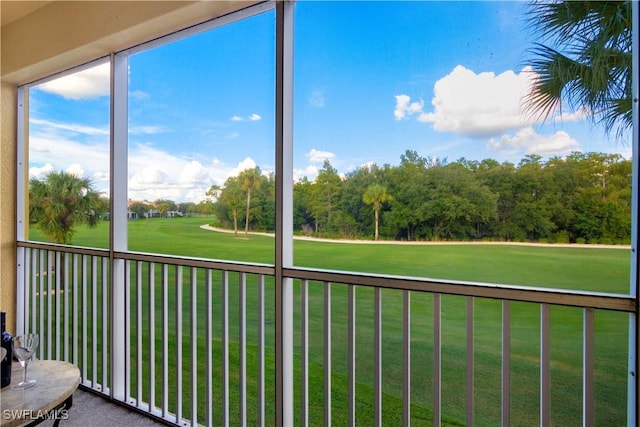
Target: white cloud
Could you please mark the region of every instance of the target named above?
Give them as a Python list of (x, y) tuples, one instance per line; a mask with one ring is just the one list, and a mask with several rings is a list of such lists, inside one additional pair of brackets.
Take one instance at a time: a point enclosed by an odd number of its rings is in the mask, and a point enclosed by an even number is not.
[(169, 175), (165, 169), (158, 165), (149, 165), (135, 172), (129, 180), (129, 189), (134, 191), (143, 189), (149, 186), (165, 183)]
[(322, 163), (326, 160), (329, 160), (335, 158), (335, 154), (330, 152), (325, 151), (321, 151), (314, 149), (311, 150), (311, 151), (304, 155), (309, 159), (310, 162), (315, 163)]
[(31, 165), (37, 165), (30, 168), (30, 176), (36, 176), (40, 178), (53, 170), (58, 171), (71, 169), (75, 172), (82, 171), (82, 176), (97, 177), (106, 176), (108, 181), (109, 161), (109, 141), (107, 136), (100, 136), (96, 140), (81, 142), (68, 138), (57, 129), (35, 127), (30, 134), (30, 142), (29, 161)]
[(325, 106), (326, 102), (325, 94), (323, 90), (314, 90), (310, 95), (308, 99), (308, 102), (311, 107), (316, 108), (322, 108)]
[(259, 121), (263, 118), (259, 115), (260, 114), (254, 113), (249, 116), (245, 118), (245, 117), (240, 116), (236, 115), (232, 116), (230, 120), (233, 121), (238, 122), (242, 122), (247, 120), (250, 121)]
[(76, 100), (106, 96), (110, 95), (110, 64), (106, 63), (76, 73), (64, 76), (37, 86), (38, 89), (51, 93), (56, 94), (68, 99), (72, 99)]
[(255, 161), (249, 157), (248, 157), (243, 160), (237, 165), (236, 170), (237, 172), (232, 174), (232, 175), (236, 175), (241, 172), (247, 169), (253, 169), (257, 166), (256, 165)]
[(314, 180), (318, 173), (318, 168), (313, 165), (309, 165), (303, 169), (294, 169), (293, 174), (294, 182), (298, 181), (304, 177), (307, 177), (310, 181)]
[(139, 90), (135, 90), (129, 93), (130, 98), (131, 97), (137, 99), (146, 99), (150, 97), (151, 96), (147, 93)]
[(482, 72), (478, 74), (458, 64), (451, 73), (437, 81), (434, 86), (434, 96), (431, 102), (434, 108), (432, 112), (410, 111), (418, 116), (419, 121), (433, 124), (435, 130), (443, 132), (451, 132), (471, 137), (484, 137), (497, 136), (507, 130), (521, 128), (533, 123), (523, 112), (522, 98), (529, 90), (533, 74), (527, 68), (518, 73), (509, 70), (497, 75), (492, 72)]
[(47, 163), (40, 167), (30, 167), (29, 170), (29, 178), (36, 178), (40, 180), (44, 178), (47, 175), (55, 170), (53, 166), (51, 163)]
[(46, 120), (31, 118), (29, 121), (31, 125), (38, 126), (41, 131), (45, 129), (51, 131), (59, 130), (66, 131), (77, 134), (94, 135), (104, 135), (108, 136), (110, 132), (109, 128), (105, 127), (96, 127), (71, 123), (63, 123)]
[(553, 120), (555, 122), (571, 122), (583, 120), (587, 118), (590, 113), (588, 107), (584, 107), (574, 112), (567, 112), (563, 111), (559, 114), (554, 117)]
[(150, 135), (164, 133), (168, 131), (165, 127), (161, 126), (147, 125), (142, 125), (138, 126), (130, 126), (127, 132), (131, 135)]
[[(243, 170), (256, 167), (256, 163), (250, 156), (234, 165), (226, 164), (217, 159), (187, 158), (155, 147), (149, 144), (130, 144), (127, 167), (128, 173), (128, 197), (135, 200), (146, 200), (169, 199), (180, 202), (185, 201), (199, 202), (205, 198), (206, 193), (213, 184), (222, 185), (229, 176), (234, 176)], [(73, 139), (68, 130), (81, 128), (73, 124), (52, 124), (47, 121), (38, 121), (31, 130), (29, 159), (32, 166), (29, 171), (30, 177), (42, 178), (51, 172), (63, 170), (91, 178), (98, 191), (108, 193), (109, 183), (109, 137), (100, 132), (89, 131), (80, 141)], [(154, 127), (138, 127), (140, 133), (153, 133)]]
[(568, 134), (562, 130), (550, 135), (543, 135), (536, 133), (532, 127), (527, 127), (520, 130), (514, 135), (504, 135), (499, 138), (491, 138), (487, 145), (488, 148), (510, 154), (537, 154), (542, 156), (565, 155), (569, 154), (574, 151), (581, 151), (580, 144)]
[(186, 163), (179, 176), (178, 181), (181, 184), (197, 184), (206, 181), (208, 177), (208, 172), (199, 161), (193, 160)]
[(394, 115), (397, 120), (405, 119), (412, 115), (423, 112), (424, 102), (422, 101), (410, 103), (410, 96), (406, 95), (396, 95), (396, 106), (394, 111)]
[(71, 175), (73, 175), (79, 178), (84, 178), (85, 176), (85, 171), (81, 166), (80, 164), (76, 163), (73, 164), (66, 168), (65, 172)]

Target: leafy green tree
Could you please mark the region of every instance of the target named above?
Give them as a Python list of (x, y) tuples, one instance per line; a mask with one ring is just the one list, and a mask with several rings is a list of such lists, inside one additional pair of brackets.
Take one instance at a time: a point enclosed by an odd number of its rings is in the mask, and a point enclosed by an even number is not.
[[(345, 212), (349, 212), (356, 224), (358, 235), (373, 235), (375, 232), (375, 216), (371, 216), (371, 207), (364, 202), (363, 195), (369, 186), (376, 184), (381, 185), (388, 189), (390, 184), (389, 177), (390, 166), (388, 165), (381, 167), (375, 164), (369, 164), (361, 167), (354, 171), (347, 174), (343, 184), (341, 209)], [(389, 231), (385, 230), (379, 229), (379, 236), (388, 235)]]
[(29, 208), (30, 220), (39, 228), (51, 243), (69, 244), (75, 232), (74, 227), (84, 223), (90, 227), (96, 227), (103, 214), (100, 194), (93, 186), (92, 182), (86, 178), (80, 178), (72, 174), (61, 172), (51, 172), (42, 180), (33, 177), (29, 183)]
[(374, 240), (378, 241), (379, 237), (379, 216), (381, 207), (383, 203), (390, 201), (393, 199), (391, 195), (387, 193), (387, 190), (385, 186), (378, 184), (373, 184), (368, 187), (364, 193), (362, 197), (364, 202), (368, 205), (373, 205), (375, 225)]
[(238, 228), (238, 223), (239, 215), (244, 206), (244, 193), (239, 182), (238, 177), (229, 177), (225, 182), (217, 197), (218, 216), (217, 216), (218, 220), (223, 221), (226, 219), (231, 219), (233, 226), (234, 234), (237, 238)]
[(513, 197), (515, 201), (513, 217), (511, 219), (519, 231), (517, 238), (524, 238), (535, 241), (542, 239), (547, 239), (556, 228), (551, 218), (551, 213), (549, 195), (554, 184), (548, 179), (541, 156), (533, 154), (524, 157), (518, 166), (517, 172), (513, 179)]
[(301, 230), (307, 234), (308, 234), (312, 231), (311, 227), (315, 221), (311, 212), (312, 188), (313, 184), (306, 176), (294, 184), (293, 193), (293, 214), (294, 230)]
[(342, 190), (342, 179), (338, 174), (336, 169), (332, 167), (329, 161), (325, 160), (322, 169), (319, 171), (311, 189), (312, 197), (310, 201), (310, 211), (314, 218), (315, 222), (315, 231), (319, 232), (323, 226), (327, 231), (331, 231), (332, 221), (332, 215), (336, 209), (340, 206)]
[(251, 194), (249, 217), (249, 228), (262, 231), (273, 231), (275, 228), (275, 178), (273, 173), (265, 174), (261, 173), (255, 177), (255, 180)]
[(201, 200), (196, 206), (196, 212), (204, 215), (208, 216), (212, 215), (215, 211), (215, 205), (212, 200), (208, 199), (204, 199), (206, 200)]
[(185, 215), (196, 212), (196, 204), (192, 202), (183, 202), (178, 204), (177, 209), (179, 211)]
[(250, 218), (251, 198), (252, 190), (261, 184), (259, 178), (261, 174), (258, 166), (252, 169), (247, 169), (243, 171), (238, 175), (238, 179), (241, 184), (241, 188), (246, 194), (246, 200), (245, 231), (245, 237), (249, 236), (248, 235), (249, 224)]
[(530, 23), (545, 44), (538, 42), (531, 51), (533, 58), (530, 63), (538, 77), (534, 84), (532, 94), (525, 100), (529, 111), (541, 111), (542, 116), (546, 118), (559, 108), (563, 98), (575, 109), (586, 107), (593, 120), (604, 123), (607, 132), (616, 129), (620, 131), (632, 127), (632, 1), (581, 1), (533, 2), (530, 12)]
[(425, 214), (425, 205), (428, 200), (427, 190), (428, 186), (427, 168), (428, 160), (415, 152), (408, 149), (400, 158), (400, 165), (389, 171), (389, 193), (394, 195), (394, 200), (390, 202), (390, 210), (385, 217), (385, 222), (394, 229), (394, 237), (410, 240), (418, 238), (427, 221)]
[(133, 202), (129, 207), (129, 211), (137, 214), (138, 218), (145, 218), (145, 213), (149, 211), (152, 207), (148, 204), (143, 202)]
[(165, 216), (167, 212), (177, 210), (177, 206), (175, 202), (170, 200), (160, 199), (159, 199), (154, 202), (155, 207), (158, 211), (160, 217), (164, 217)]

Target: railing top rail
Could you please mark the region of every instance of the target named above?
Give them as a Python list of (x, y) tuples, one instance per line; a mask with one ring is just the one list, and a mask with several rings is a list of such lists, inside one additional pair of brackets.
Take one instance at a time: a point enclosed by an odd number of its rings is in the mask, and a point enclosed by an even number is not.
[(51, 250), (77, 254), (109, 257), (109, 250), (107, 249), (94, 248), (75, 246), (62, 244), (27, 241), (17, 241), (17, 246), (20, 247), (35, 249)]
[(345, 272), (338, 272), (329, 270), (302, 268), (288, 268), (283, 271), (284, 276), (297, 279), (375, 287), (464, 296), (470, 296), (495, 299), (569, 306), (602, 309), (626, 312), (636, 312), (635, 300), (631, 295), (535, 287), (448, 280), (413, 277), (405, 277)]
[(185, 257), (166, 255), (131, 252), (114, 252), (114, 258), (130, 260), (170, 264), (189, 267), (197, 267), (221, 270), (233, 271), (275, 276), (275, 266), (266, 264), (220, 260), (216, 260), (203, 258)]
[[(377, 274), (339, 271), (296, 267), (283, 269), (283, 276), (295, 279), (335, 283), (442, 294), (476, 297), (515, 301), (601, 309), (632, 313), (636, 312), (636, 302), (632, 295), (610, 293), (498, 284), (402, 276), (390, 276)], [(275, 277), (275, 265), (228, 261), (133, 252), (114, 252), (113, 257), (119, 259), (170, 264), (174, 265), (251, 273)], [(88, 255), (109, 257), (111, 252), (107, 250), (37, 242), (17, 242), (20, 247), (50, 250)]]

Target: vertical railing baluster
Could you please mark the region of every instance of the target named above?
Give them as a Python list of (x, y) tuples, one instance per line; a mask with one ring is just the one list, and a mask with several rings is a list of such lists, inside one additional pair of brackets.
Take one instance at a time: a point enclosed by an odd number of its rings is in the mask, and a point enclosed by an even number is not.
[[(23, 253), (22, 251), (24, 266), (23, 265), (24, 281), (24, 290), (22, 305), (24, 308), (22, 323), (20, 326), (21, 319), (16, 318), (16, 329), (15, 333), (17, 334), (21, 331), (28, 333), (32, 331), (31, 318), (31, 313), (33, 312), (33, 308), (31, 305), (32, 284), (35, 277), (33, 270), (32, 253), (32, 248), (24, 248)], [(21, 310), (18, 306), (16, 310)], [(21, 304), (19, 300), (17, 304)], [(19, 316), (19, 312), (15, 313)]]
[(238, 299), (239, 321), (239, 391), (239, 425), (243, 427), (246, 425), (246, 273), (239, 273)]
[(87, 359), (88, 351), (87, 347), (88, 343), (87, 336), (87, 316), (88, 312), (87, 295), (87, 255), (82, 255), (82, 277), (81, 281), (82, 291), (82, 308), (81, 306), (82, 314), (82, 338), (81, 342), (82, 356), (82, 378), (84, 383), (87, 384)]
[(91, 291), (92, 298), (91, 305), (91, 309), (92, 319), (91, 324), (92, 340), (91, 344), (92, 358), (92, 367), (91, 380), (92, 388), (96, 389), (98, 384), (97, 360), (98, 358), (97, 352), (98, 340), (97, 334), (98, 312), (97, 294), (98, 286), (98, 263), (97, 265), (98, 257), (96, 256), (92, 256), (92, 268)]
[(45, 291), (44, 289), (47, 278), (46, 264), (44, 261), (44, 257), (46, 252), (43, 248), (38, 250), (40, 257), (38, 268), (38, 273), (40, 277), (38, 281), (38, 322), (40, 326), (39, 330), (41, 342), (36, 351), (39, 359), (43, 359), (46, 357), (45, 348), (46, 340), (45, 342), (46, 335), (46, 331), (44, 328), (44, 304), (45, 302), (44, 297)]
[(348, 285), (348, 421), (347, 421), (350, 426), (355, 426), (356, 416), (356, 410), (355, 406), (356, 392), (355, 388), (356, 382), (356, 297), (355, 295), (356, 289), (355, 285)]
[[(205, 296), (206, 310), (205, 315), (206, 321), (205, 328), (206, 342), (205, 346), (206, 356), (205, 395), (206, 408), (205, 425), (208, 427), (213, 427), (213, 344), (212, 346), (213, 337), (213, 273), (211, 269), (206, 269), (206, 285)], [(264, 425), (262, 422), (258, 425)]]
[[(31, 321), (29, 325), (29, 328), (25, 328), (25, 332), (37, 332), (37, 299), (38, 279), (41, 275), (39, 272), (38, 254), (39, 250), (34, 248), (31, 253), (32, 267), (32, 278), (30, 286), (31, 292), (31, 301), (30, 305), (31, 309)], [(37, 350), (36, 353), (39, 357), (39, 353)]]
[(197, 386), (198, 370), (198, 354), (197, 314), (197, 268), (192, 266), (190, 277), (191, 281), (190, 282), (190, 335), (191, 353), (190, 357), (191, 367), (191, 426), (198, 426), (197, 410), (198, 404)]
[(54, 314), (52, 309), (53, 289), (53, 283), (54, 275), (57, 276), (57, 271), (54, 271), (54, 251), (47, 251), (47, 290), (45, 294), (46, 296), (47, 309), (46, 316), (47, 321), (46, 338), (46, 353), (48, 359), (52, 359), (52, 349), (53, 351), (52, 338), (53, 332), (52, 323)]
[(502, 302), (502, 376), (501, 374), (502, 382), (502, 414), (501, 418), (503, 427), (508, 427), (510, 424), (510, 399), (511, 395), (510, 390), (510, 358), (511, 336), (511, 316), (510, 301), (504, 299)]
[(308, 400), (309, 396), (308, 359), (309, 358), (308, 349), (309, 328), (308, 321), (308, 280), (301, 280), (300, 296), (301, 300), (301, 311), (300, 315), (301, 321), (301, 390), (301, 423), (303, 427), (308, 426)]
[(168, 299), (169, 270), (167, 264), (162, 264), (162, 344), (163, 348), (162, 355), (162, 414), (163, 418), (167, 418), (169, 413), (169, 359), (169, 337), (168, 333), (169, 327), (169, 310)]
[(109, 329), (108, 329), (110, 314), (108, 310), (109, 303), (108, 280), (108, 271), (109, 259), (106, 257), (102, 257), (102, 308), (101, 312), (102, 326), (102, 349), (101, 353), (102, 361), (102, 390), (106, 393), (109, 387), (108, 378), (108, 367), (109, 355), (108, 336)]
[(149, 412), (153, 411), (156, 405), (155, 402), (155, 382), (156, 374), (155, 351), (155, 264), (154, 262), (149, 263), (148, 276), (148, 315), (149, 341), (148, 348), (149, 372), (148, 376), (149, 398)]
[(61, 281), (60, 272), (65, 270), (61, 266), (61, 262), (60, 260), (61, 254), (58, 250), (55, 253), (55, 359), (60, 360), (61, 333), (61, 329), (60, 324), (62, 315), (60, 307), (61, 297), (61, 285), (60, 287)]
[(332, 423), (332, 413), (331, 376), (332, 372), (331, 359), (331, 331), (332, 327), (331, 310), (331, 284), (328, 282), (324, 282), (324, 402), (325, 406), (324, 413), (324, 425), (329, 427)]
[[(23, 248), (26, 249), (22, 252), (24, 265), (22, 270), (25, 276), (23, 284), (24, 283), (22, 307), (24, 307), (23, 319), (23, 327), (21, 328), (25, 333), (32, 332), (33, 327), (30, 324), (30, 316), (33, 311), (33, 307), (31, 305), (32, 284), (35, 277), (32, 270), (32, 257), (30, 248)], [(17, 318), (16, 328), (19, 329), (19, 322)]]
[(468, 296), (466, 299), (466, 425), (474, 425), (474, 301), (473, 297)]
[(403, 324), (403, 423), (405, 426), (409, 426), (411, 422), (411, 415), (410, 411), (411, 399), (411, 310), (410, 306), (411, 302), (411, 295), (409, 290), (403, 290), (403, 316), (402, 320)]
[(257, 397), (258, 401), (257, 416), (257, 424), (261, 426), (266, 424), (265, 416), (265, 320), (264, 289), (265, 283), (264, 276), (260, 275), (258, 278), (258, 347), (258, 384)]
[(68, 362), (70, 361), (69, 356), (70, 334), (69, 336), (69, 293), (72, 292), (69, 279), (70, 276), (69, 271), (70, 266), (69, 263), (70, 253), (65, 253), (63, 262), (64, 276), (63, 280), (65, 289), (64, 292), (64, 331), (63, 335), (64, 355), (64, 360)]
[(433, 342), (434, 340), (433, 349), (433, 417), (434, 415), (433, 425), (437, 426), (441, 425), (441, 294), (433, 294)]
[(131, 328), (131, 301), (132, 297), (131, 290), (131, 276), (132, 272), (131, 269), (132, 261), (128, 260), (124, 263), (125, 267), (125, 284), (124, 282), (125, 290), (125, 311), (124, 315), (125, 319), (125, 339), (125, 398), (128, 402), (131, 397)]
[(590, 308), (584, 308), (583, 341), (583, 427), (591, 427), (595, 425), (595, 418), (594, 409), (595, 403), (594, 372), (594, 310)]
[(138, 408), (142, 408), (143, 400), (143, 388), (142, 367), (143, 363), (142, 352), (143, 348), (142, 339), (143, 334), (142, 323), (143, 316), (142, 301), (142, 277), (143, 265), (142, 261), (137, 261), (136, 274), (136, 377), (137, 393), (136, 402)]
[(176, 331), (176, 406), (176, 423), (181, 423), (182, 419), (182, 398), (183, 394), (182, 390), (183, 386), (182, 381), (183, 377), (182, 368), (182, 334), (183, 330), (182, 321), (182, 314), (183, 304), (182, 291), (183, 281), (182, 266), (176, 266), (176, 287), (175, 294), (176, 298), (175, 303)]
[(547, 427), (551, 425), (551, 392), (550, 369), (550, 309), (548, 304), (541, 304), (540, 309), (540, 365), (540, 426)]
[(225, 270), (222, 274), (221, 293), (222, 291), (222, 320), (222, 402), (222, 425), (230, 425), (229, 412), (229, 303), (228, 290), (229, 272)]
[(381, 288), (375, 286), (374, 291), (374, 395), (374, 427), (382, 427), (382, 342), (382, 309)]
[(74, 254), (72, 258), (73, 266), (73, 272), (72, 285), (73, 289), (72, 316), (72, 356), (73, 364), (77, 366), (78, 364), (79, 358), (78, 339), (80, 334), (79, 329), (78, 313), (79, 309), (78, 300), (78, 288), (79, 258), (82, 257), (78, 254)]

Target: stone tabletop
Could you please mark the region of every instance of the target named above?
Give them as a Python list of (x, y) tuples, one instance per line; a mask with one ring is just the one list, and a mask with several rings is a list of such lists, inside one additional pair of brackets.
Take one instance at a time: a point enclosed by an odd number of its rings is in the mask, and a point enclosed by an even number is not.
[[(16, 426), (42, 415), (64, 402), (78, 387), (80, 380), (80, 370), (72, 364), (62, 361), (48, 360), (35, 360), (28, 363), (27, 378), (37, 380), (36, 386), (23, 390), (11, 390), (10, 385), (1, 389), (0, 404), (1, 408), (0, 417), (2, 427)], [(20, 382), (23, 378), (23, 371), (18, 363), (14, 363), (12, 371), (12, 384)]]

